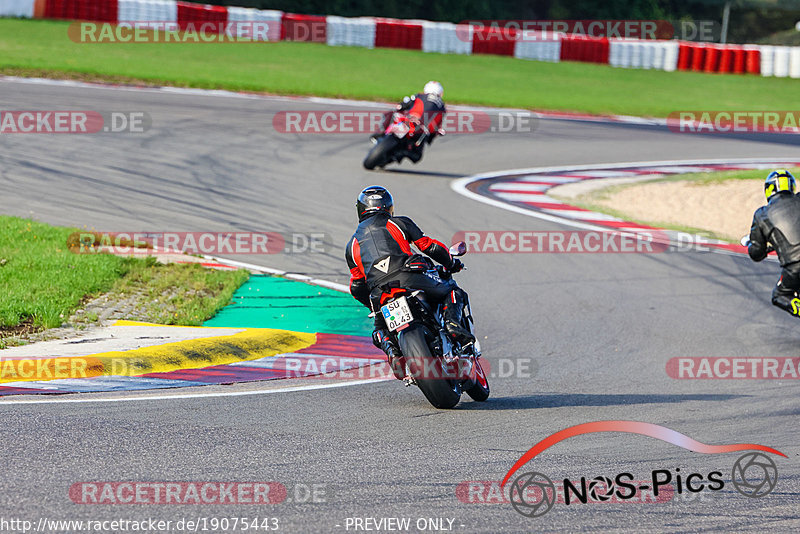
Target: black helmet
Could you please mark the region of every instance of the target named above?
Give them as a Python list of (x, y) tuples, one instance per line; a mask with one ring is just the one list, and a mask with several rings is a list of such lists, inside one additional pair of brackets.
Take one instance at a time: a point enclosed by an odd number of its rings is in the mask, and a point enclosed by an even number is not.
[(368, 216), (380, 211), (384, 211), (391, 215), (393, 214), (393, 199), (388, 190), (381, 186), (369, 186), (361, 191), (356, 202), (356, 206), (359, 220), (362, 220)]

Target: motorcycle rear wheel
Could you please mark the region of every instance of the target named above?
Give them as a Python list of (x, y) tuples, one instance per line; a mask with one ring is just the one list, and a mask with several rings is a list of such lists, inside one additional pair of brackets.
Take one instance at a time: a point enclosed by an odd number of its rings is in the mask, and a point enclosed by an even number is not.
[(441, 362), (432, 356), (425, 337), (424, 328), (419, 325), (412, 325), (399, 335), (399, 344), (418, 386), (430, 403), (435, 407), (441, 409), (450, 409), (456, 406), (460, 400), (460, 393), (451, 379), (440, 377), (423, 378), (426, 369), (437, 369), (441, 368)]
[(386, 135), (381, 138), (377, 142), (368, 153), (363, 162), (364, 169), (372, 170), (376, 167), (382, 167), (390, 162), (390, 155), (392, 151), (397, 146), (398, 142), (397, 138), (392, 135)]

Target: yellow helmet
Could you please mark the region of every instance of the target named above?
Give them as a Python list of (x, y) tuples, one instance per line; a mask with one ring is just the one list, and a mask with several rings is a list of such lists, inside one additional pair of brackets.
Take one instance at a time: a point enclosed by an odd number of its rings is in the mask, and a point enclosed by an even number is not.
[(771, 172), (766, 179), (764, 187), (766, 197), (768, 201), (776, 194), (783, 191), (794, 193), (796, 188), (796, 181), (793, 175), (789, 171), (781, 169)]

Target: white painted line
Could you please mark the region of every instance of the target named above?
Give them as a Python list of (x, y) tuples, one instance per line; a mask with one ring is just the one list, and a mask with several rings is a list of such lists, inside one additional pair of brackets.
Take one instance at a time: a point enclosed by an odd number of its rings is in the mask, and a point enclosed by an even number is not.
[(533, 184), (513, 182), (509, 181), (491, 185), (488, 189), (493, 192), (498, 191), (531, 192), (531, 193), (538, 192), (543, 192), (553, 187), (551, 184)]
[(195, 393), (189, 394), (105, 398), (54, 399), (50, 400), (21, 398), (7, 401), (0, 400), (0, 406), (9, 405), (34, 404), (94, 403), (107, 403), (164, 400), (176, 400), (215, 397), (231, 397), (261, 395), (276, 393), (285, 393), (337, 388), (363, 384), (375, 383), (396, 380), (392, 378), (378, 378), (374, 379), (358, 380), (332, 384), (317, 384), (265, 390), (232, 392)]
[(564, 205), (564, 203), (551, 198), (544, 194), (540, 193), (518, 193), (498, 192), (493, 195), (504, 200), (512, 201), (535, 202), (551, 204), (555, 206)]

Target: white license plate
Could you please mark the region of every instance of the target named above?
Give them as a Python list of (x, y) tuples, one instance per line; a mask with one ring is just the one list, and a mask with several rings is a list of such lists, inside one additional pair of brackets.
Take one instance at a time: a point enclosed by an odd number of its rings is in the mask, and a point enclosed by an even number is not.
[(381, 311), (389, 330), (394, 331), (398, 330), (412, 321), (413, 317), (407, 301), (405, 297), (400, 297), (381, 307)]

